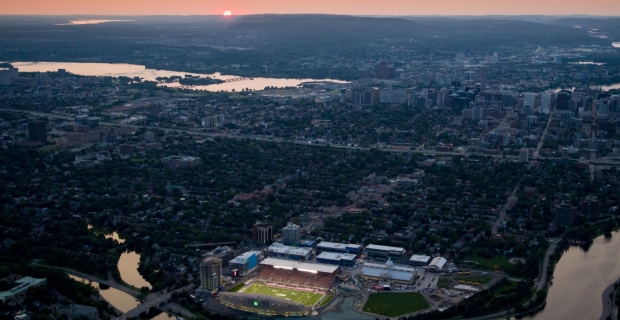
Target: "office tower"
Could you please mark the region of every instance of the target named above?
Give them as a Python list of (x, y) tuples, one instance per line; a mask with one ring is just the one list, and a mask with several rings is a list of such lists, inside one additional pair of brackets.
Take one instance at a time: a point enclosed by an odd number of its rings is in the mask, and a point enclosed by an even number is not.
[(529, 160), (529, 149), (527, 148), (523, 148), (520, 150), (519, 157), (519, 161), (522, 162), (528, 162)]
[(144, 140), (148, 142), (150, 142), (154, 141), (155, 137), (154, 138), (154, 133), (150, 131), (146, 131), (148, 132), (145, 132), (144, 136)]
[(540, 106), (541, 112), (545, 114), (549, 114), (551, 110), (552, 103), (554, 94), (552, 93), (554, 92), (548, 92), (548, 91), (540, 94)]
[(273, 227), (265, 223), (261, 222), (254, 224), (253, 229), (253, 240), (260, 243), (267, 243), (272, 241), (273, 239)]
[(562, 91), (556, 94), (556, 110), (568, 110), (568, 102), (570, 99), (570, 93), (565, 91)]
[(585, 215), (598, 215), (599, 213), (600, 205), (598, 200), (596, 196), (586, 196), (584, 200), (581, 203), (581, 213)]
[(221, 286), (222, 282), (222, 260), (218, 258), (214, 257), (207, 257), (201, 262), (200, 267), (200, 291), (209, 292), (213, 292), (217, 290)]
[(32, 141), (36, 141), (44, 143), (48, 142), (47, 141), (47, 135), (46, 122), (44, 121), (29, 121), (28, 124), (29, 136), (29, 140)]
[(283, 240), (282, 242), (286, 245), (292, 245), (298, 243), (300, 238), (300, 226), (289, 222), (286, 227), (283, 228)]
[(556, 225), (560, 225), (569, 226), (574, 224), (576, 213), (576, 207), (571, 206), (569, 203), (562, 202), (561, 204), (555, 207), (555, 221), (554, 219)]
[(596, 109), (596, 114), (603, 115), (609, 114), (608, 113), (608, 103), (606, 99), (602, 98), (598, 100), (598, 105)]
[(535, 105), (535, 93), (531, 92), (527, 92), (523, 93), (523, 106), (528, 106), (534, 109)]

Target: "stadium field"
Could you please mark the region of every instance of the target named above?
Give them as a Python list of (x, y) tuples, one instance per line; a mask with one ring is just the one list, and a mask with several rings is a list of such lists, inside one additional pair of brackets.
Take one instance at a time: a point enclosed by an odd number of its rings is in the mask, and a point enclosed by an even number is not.
[(250, 286), (243, 291), (243, 293), (258, 294), (272, 296), (304, 304), (306, 306), (312, 306), (317, 303), (324, 294), (315, 293), (297, 290), (274, 287), (262, 284), (255, 283)]

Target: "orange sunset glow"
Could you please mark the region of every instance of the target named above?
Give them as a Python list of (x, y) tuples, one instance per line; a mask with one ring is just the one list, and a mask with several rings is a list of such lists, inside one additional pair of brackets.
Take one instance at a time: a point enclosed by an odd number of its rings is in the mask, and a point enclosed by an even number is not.
[(0, 14), (43, 15), (87, 14), (98, 15), (229, 15), (225, 12), (233, 12), (238, 15), (271, 13), (282, 14), (318, 13), (364, 15), (525, 15), (529, 14), (546, 15), (565, 15), (578, 14), (601, 15), (620, 15), (620, 3), (616, 0), (595, 0), (591, 1), (571, 0), (550, 0), (546, 1), (528, 0), (517, 1), (495, 0), (473, 0), (467, 1), (445, 0), (434, 1), (424, 0), (385, 0), (380, 2), (367, 0), (318, 0), (307, 2), (284, 0), (220, 0), (205, 1), (201, 0), (182, 0), (174, 1), (152, 0), (137, 0), (133, 1), (115, 0), (84, 1), (79, 0), (25, 0), (21, 1), (6, 1), (0, 10)]

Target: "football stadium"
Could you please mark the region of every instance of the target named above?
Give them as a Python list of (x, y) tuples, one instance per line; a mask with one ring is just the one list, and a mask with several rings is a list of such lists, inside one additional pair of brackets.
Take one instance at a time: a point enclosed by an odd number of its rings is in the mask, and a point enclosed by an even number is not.
[(253, 313), (276, 316), (300, 316), (309, 315), (325, 299), (334, 282), (338, 270), (338, 266), (309, 263), (271, 258), (267, 258), (260, 263), (260, 270), (257, 276), (237, 292), (224, 292), (219, 295), (220, 302), (228, 307)]

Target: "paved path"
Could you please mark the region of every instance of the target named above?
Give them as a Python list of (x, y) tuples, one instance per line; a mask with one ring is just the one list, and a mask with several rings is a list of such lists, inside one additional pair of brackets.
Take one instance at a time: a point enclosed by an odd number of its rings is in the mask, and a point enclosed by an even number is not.
[(611, 314), (611, 319), (614, 320), (616, 319), (614, 292), (614, 286), (620, 279), (611, 284), (603, 291), (602, 296), (603, 309), (602, 314), (599, 319), (604, 320)]

